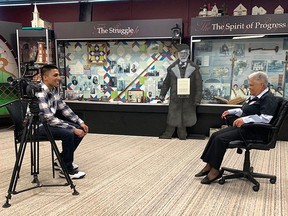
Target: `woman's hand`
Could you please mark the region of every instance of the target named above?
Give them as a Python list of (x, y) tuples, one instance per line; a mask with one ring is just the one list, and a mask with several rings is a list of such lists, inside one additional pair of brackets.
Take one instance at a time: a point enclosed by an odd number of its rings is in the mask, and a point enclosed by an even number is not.
[(230, 114), (229, 113), (227, 109), (226, 111), (223, 112), (221, 116), (222, 119), (226, 119), (226, 116)]
[(240, 118), (236, 119), (233, 123), (233, 126), (240, 127), (244, 124), (244, 122), (242, 118)]

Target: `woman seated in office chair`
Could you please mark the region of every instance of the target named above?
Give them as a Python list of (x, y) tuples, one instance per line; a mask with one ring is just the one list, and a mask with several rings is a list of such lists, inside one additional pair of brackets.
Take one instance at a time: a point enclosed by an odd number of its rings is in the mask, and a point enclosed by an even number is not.
[[(209, 184), (214, 181), (220, 178), (223, 173), (219, 170), (225, 154), (228, 145), (230, 141), (237, 140), (242, 140), (238, 129), (242, 124), (247, 123), (255, 122), (262, 123), (269, 123), (272, 119), (277, 109), (276, 97), (269, 91), (268, 84), (268, 79), (267, 75), (263, 72), (254, 72), (248, 76), (250, 96), (241, 108), (230, 109), (223, 112), (221, 118), (226, 119), (227, 115), (236, 115), (238, 118), (233, 122), (233, 126), (223, 129), (212, 134), (202, 154), (201, 158), (206, 164), (204, 168), (200, 172), (195, 175), (195, 177), (200, 177), (205, 176), (200, 183), (204, 184)], [(252, 138), (259, 139), (263, 139), (266, 134), (264, 133), (254, 133), (250, 131), (247, 131), (246, 135)]]

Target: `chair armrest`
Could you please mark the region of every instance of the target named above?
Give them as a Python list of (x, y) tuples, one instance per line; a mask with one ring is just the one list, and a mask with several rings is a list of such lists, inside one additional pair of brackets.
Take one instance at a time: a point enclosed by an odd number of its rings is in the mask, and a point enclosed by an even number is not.
[(268, 133), (277, 131), (277, 128), (272, 125), (268, 123), (247, 123), (243, 124), (239, 129), (240, 129), (241, 136), (244, 137), (245, 137), (245, 131), (250, 130), (252, 130), (256, 132), (265, 130), (266, 133), (268, 134)]
[(227, 115), (225, 120), (226, 124), (226, 125), (231, 126), (232, 126), (234, 121), (238, 118), (240, 117), (232, 114), (228, 114), (230, 115)]
[(262, 129), (261, 128), (269, 129), (273, 129), (273, 125), (272, 125), (268, 123), (258, 123), (252, 122), (254, 123), (245, 123), (239, 128), (243, 129), (256, 128)]
[[(244, 144), (245, 142), (246, 149), (258, 149), (267, 150), (271, 148), (269, 144), (273, 144), (267, 141), (268, 137), (270, 137), (270, 134), (274, 134), (278, 129), (271, 124), (267, 123), (245, 123), (238, 129), (240, 129), (240, 133), (242, 137)], [(259, 132), (260, 132), (267, 135), (267, 138), (261, 139), (256, 138), (256, 139), (246, 137), (246, 139), (244, 138), (245, 136), (245, 132), (247, 132), (247, 130), (252, 131), (257, 134)]]

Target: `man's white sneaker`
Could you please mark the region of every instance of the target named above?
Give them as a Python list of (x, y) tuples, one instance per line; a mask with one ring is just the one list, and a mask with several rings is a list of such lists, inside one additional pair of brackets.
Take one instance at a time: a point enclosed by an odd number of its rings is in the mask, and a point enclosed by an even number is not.
[[(77, 171), (74, 170), (73, 172), (69, 172), (69, 175), (71, 179), (78, 179), (85, 178), (83, 177), (87, 174), (85, 172)], [(60, 170), (59, 175), (61, 178), (65, 178), (65, 176), (62, 170)]]
[[(54, 160), (54, 169), (57, 170), (61, 170), (61, 167), (59, 162), (57, 158)], [(80, 167), (76, 164), (71, 164), (73, 165), (73, 169), (76, 170)]]

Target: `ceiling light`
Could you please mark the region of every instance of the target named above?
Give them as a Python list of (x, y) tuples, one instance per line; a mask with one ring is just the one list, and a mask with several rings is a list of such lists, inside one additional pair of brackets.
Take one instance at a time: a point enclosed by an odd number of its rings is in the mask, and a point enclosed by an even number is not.
[(9, 4), (0, 4), (0, 7), (5, 6), (24, 6), (31, 5), (31, 3), (21, 3), (19, 4), (13, 3)]
[(34, 3), (37, 5), (42, 5), (57, 4), (68, 4), (79, 3), (79, 1), (61, 1), (63, 2), (60, 1), (58, 2), (38, 2), (40, 3), (36, 2)]
[(265, 37), (265, 35), (249, 35), (245, 36), (238, 36), (231, 38), (234, 39), (245, 39), (260, 38)]
[(130, 1), (128, 0), (86, 0), (86, 2), (111, 2), (124, 1)]

